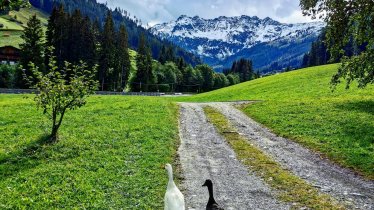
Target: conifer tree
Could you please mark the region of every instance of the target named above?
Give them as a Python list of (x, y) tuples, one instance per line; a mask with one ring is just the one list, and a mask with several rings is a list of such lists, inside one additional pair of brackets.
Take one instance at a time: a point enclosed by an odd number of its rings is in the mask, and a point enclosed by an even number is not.
[[(43, 40), (44, 34), (42, 28), (41, 21), (34, 14), (27, 24), (21, 36), (24, 42), (20, 45), (21, 51), (21, 56), (20, 63), (25, 70), (26, 76), (30, 76), (33, 74), (29, 68), (29, 63), (31, 62), (38, 66), (41, 71), (44, 71), (44, 57), (43, 53), (44, 49), (44, 44)], [(27, 86), (21, 78), (22, 78), (19, 71), (17, 86), (21, 88), (26, 88)]]
[(68, 31), (69, 29), (68, 36), (66, 42), (66, 46), (69, 51), (68, 56), (66, 60), (75, 64), (76, 63), (80, 60), (82, 59), (83, 44), (86, 40), (83, 39), (82, 32), (83, 32), (82, 28), (83, 20), (81, 14), (79, 10), (74, 10), (73, 14), (70, 16), (68, 22), (67, 20), (68, 26)]
[(88, 16), (86, 16), (86, 17), (82, 19), (82, 25), (80, 31), (82, 36), (81, 40), (85, 40), (79, 45), (81, 45), (80, 54), (80, 59), (87, 63), (90, 68), (96, 64), (97, 64), (96, 56), (97, 52), (95, 38), (94, 29)]
[(158, 61), (163, 65), (165, 64), (166, 60), (166, 50), (165, 45), (163, 45), (160, 51)]
[[(65, 60), (67, 60), (67, 55), (69, 54), (67, 51), (67, 44), (66, 44), (68, 33), (67, 22), (68, 24), (68, 15), (65, 13), (64, 8), (61, 4), (58, 8), (55, 7), (52, 11), (51, 15), (48, 21), (48, 23), (46, 35), (46, 45), (49, 46), (53, 47), (54, 51), (53, 52), (53, 56), (56, 56), (58, 66), (61, 67), (63, 66)], [(48, 63), (48, 58), (47, 56), (46, 63)]]
[(117, 56), (116, 60), (118, 65), (117, 66), (118, 71), (117, 72), (119, 81), (118, 79), (118, 86), (119, 86), (121, 90), (124, 90), (126, 86), (129, 77), (130, 69), (131, 66), (129, 53), (128, 48), (128, 35), (125, 27), (122, 23), (117, 34), (116, 42), (117, 52), (116, 56)]
[(104, 26), (104, 29), (102, 35), (101, 49), (100, 70), (99, 74), (100, 84), (101, 90), (104, 90), (106, 88), (110, 88), (111, 85), (113, 85), (113, 77), (112, 79), (113, 70), (115, 66), (115, 35), (114, 24), (111, 11), (108, 11)]
[(153, 80), (152, 63), (152, 58), (151, 51), (149, 47), (146, 42), (145, 34), (141, 34), (139, 41), (138, 49), (136, 59), (137, 71), (133, 83), (134, 81), (133, 87), (132, 85), (134, 91), (148, 91), (148, 84)]

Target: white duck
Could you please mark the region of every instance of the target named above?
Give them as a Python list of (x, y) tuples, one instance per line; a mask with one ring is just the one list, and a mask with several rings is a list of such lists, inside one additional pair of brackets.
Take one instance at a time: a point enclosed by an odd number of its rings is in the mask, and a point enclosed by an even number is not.
[(173, 180), (173, 174), (172, 167), (170, 164), (166, 164), (165, 167), (165, 168), (167, 171), (169, 180), (168, 183), (167, 188), (164, 199), (164, 210), (185, 210), (184, 196), (183, 195), (180, 191), (175, 184)]

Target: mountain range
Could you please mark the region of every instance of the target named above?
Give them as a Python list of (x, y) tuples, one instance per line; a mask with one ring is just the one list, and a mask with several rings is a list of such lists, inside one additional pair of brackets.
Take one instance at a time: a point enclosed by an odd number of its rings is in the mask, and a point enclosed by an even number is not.
[(310, 46), (320, 33), (325, 24), (322, 22), (316, 22), (292, 24), (281, 23), (268, 17), (263, 19), (243, 15), (235, 17), (227, 17), (223, 16), (213, 19), (205, 19), (198, 16), (192, 17), (182, 15), (177, 20), (156, 25), (149, 29), (151, 33), (172, 42), (185, 49), (200, 56), (204, 62), (212, 66), (218, 71), (231, 66), (232, 62), (240, 58), (247, 58), (252, 60), (254, 68), (264, 73), (288, 67), (296, 68), (300, 66), (304, 54), (310, 50)]

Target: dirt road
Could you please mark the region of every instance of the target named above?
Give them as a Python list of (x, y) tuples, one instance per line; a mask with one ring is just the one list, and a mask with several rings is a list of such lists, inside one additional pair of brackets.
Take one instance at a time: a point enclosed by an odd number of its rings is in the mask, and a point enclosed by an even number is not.
[(336, 165), (325, 159), (321, 159), (318, 155), (287, 139), (279, 137), (257, 123), (235, 108), (232, 103), (181, 103), (181, 112), (180, 127), (181, 145), (179, 149), (180, 160), (184, 178), (183, 185), (187, 207), (194, 209), (204, 209), (208, 198), (207, 188), (200, 187), (207, 178), (213, 180), (217, 202), (227, 209), (289, 209), (290, 205), (278, 201), (271, 190), (264, 182), (245, 167), (237, 160), (234, 152), (206, 119), (202, 107), (208, 105), (215, 107), (230, 120), (240, 134), (256, 145), (280, 164), (321, 191), (329, 194), (352, 209), (374, 209), (374, 182), (366, 181), (351, 172)]
[(220, 135), (216, 131), (214, 127), (207, 121), (202, 108), (199, 104), (182, 104), (180, 125), (181, 145), (179, 149), (180, 160), (184, 179), (183, 184), (185, 190), (186, 208), (200, 210), (204, 209), (209, 197), (208, 192), (206, 187), (201, 187), (206, 179), (211, 179), (214, 185), (215, 200), (226, 209), (233, 209), (237, 210), (242, 209), (288, 209), (288, 206), (277, 201), (274, 195), (268, 187), (256, 176), (248, 172), (246, 168), (237, 160), (234, 152)]

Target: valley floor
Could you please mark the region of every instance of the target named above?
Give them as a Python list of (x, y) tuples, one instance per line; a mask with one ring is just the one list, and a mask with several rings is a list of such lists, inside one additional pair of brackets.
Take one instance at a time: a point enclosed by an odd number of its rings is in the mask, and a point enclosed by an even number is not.
[(234, 107), (232, 103), (181, 103), (181, 111), (180, 128), (181, 144), (179, 152), (184, 180), (183, 185), (185, 193), (187, 207), (193, 209), (203, 209), (208, 199), (207, 189), (200, 187), (206, 179), (211, 179), (215, 185), (216, 199), (226, 209), (279, 209), (290, 208), (289, 205), (278, 200), (277, 191), (267, 184), (252, 170), (248, 170), (238, 158), (234, 151), (206, 117), (204, 113), (203, 107), (208, 106), (212, 107), (223, 114), (234, 127), (236, 132), (248, 141), (247, 143), (255, 146), (271, 159), (278, 163), (282, 168), (304, 181), (319, 193), (328, 195), (347, 208), (374, 209), (374, 182), (365, 180), (346, 169), (342, 168), (292, 141), (277, 136), (251, 119), (246, 115)]

